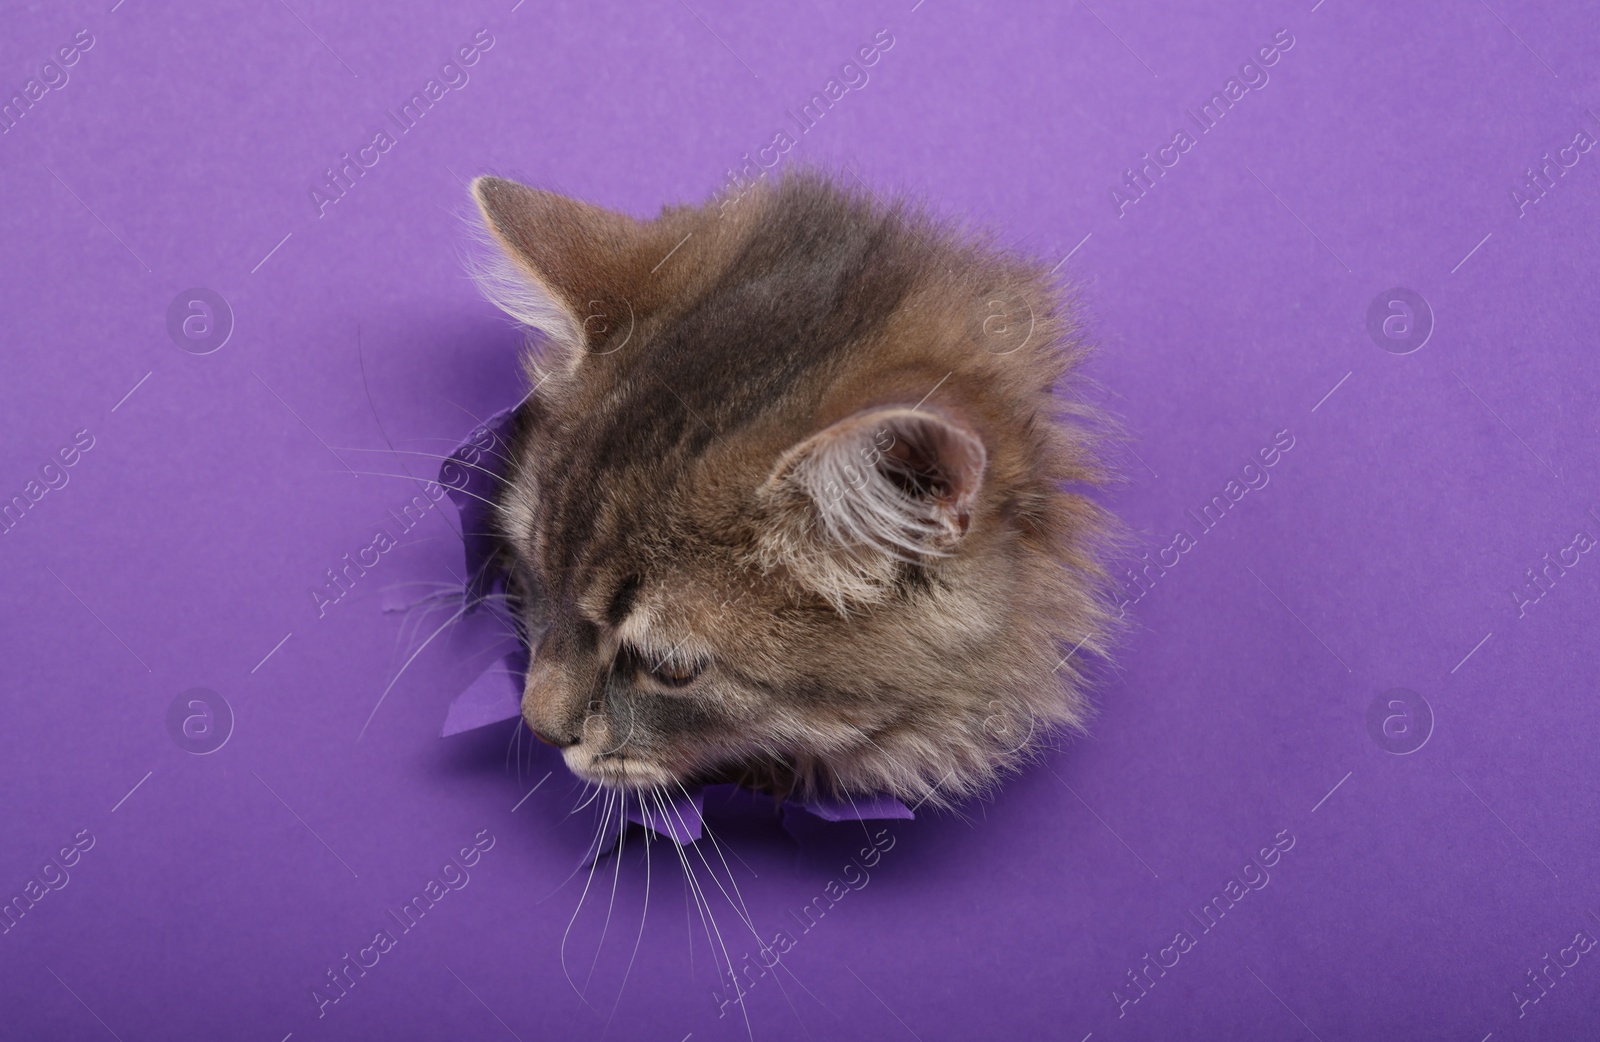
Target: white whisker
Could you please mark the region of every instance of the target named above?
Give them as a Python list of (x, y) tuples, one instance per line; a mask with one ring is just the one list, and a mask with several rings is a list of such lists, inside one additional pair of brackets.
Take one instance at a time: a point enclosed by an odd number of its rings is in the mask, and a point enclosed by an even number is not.
[[(453, 463), (469, 469), (478, 471), (498, 481), (508, 483), (508, 478), (496, 471), (482, 467), (457, 457), (409, 450), (401, 450), (392, 448), (381, 449), (341, 446), (335, 451), (374, 453), (386, 453), (413, 456)], [(451, 488), (455, 487), (442, 482), (434, 481), (442, 487)]]
[(859, 808), (855, 802), (852, 794), (847, 789), (844, 792), (845, 799), (850, 803), (852, 810), (856, 813), (858, 822), (862, 827), (864, 836), (870, 844), (872, 841), (872, 837), (864, 819), (860, 818), (860, 812)]
[[(699, 845), (695, 844), (696, 853), (706, 865), (708, 872), (717, 883), (724, 896), (740, 915), (742, 921), (756, 941), (758, 951), (764, 951), (769, 947), (759, 933), (755, 926), (747, 905), (732, 875), (731, 870), (721, 850), (722, 845), (717, 840), (714, 833), (702, 817), (702, 832), (711, 842), (713, 850), (717, 853), (727, 875), (729, 884), (733, 888), (734, 894), (737, 899), (737, 905), (735, 905), (733, 898), (729, 898), (726, 889), (723, 889), (720, 881), (711, 867), (699, 850)], [(775, 984), (783, 995), (786, 1003), (809, 1037), (810, 1033), (793, 1002), (775, 972), (773, 978)], [(687, 800), (688, 794), (682, 783), (674, 780)], [(797, 983), (803, 984), (791, 969), (786, 968)], [(683, 823), (682, 815), (678, 814), (679, 822)], [(807, 988), (808, 994), (811, 989)], [(734, 856), (738, 857), (736, 851)], [(753, 876), (755, 871), (751, 870)], [(675, 808), (673, 813), (677, 813)]]
[(461, 590), (461, 585), (455, 583), (451, 583), (435, 580), (411, 580), (396, 582), (387, 585), (381, 588), (386, 591), (410, 587), (424, 587), (433, 588), (439, 591), (453, 591), (459, 594)]
[[(722, 887), (721, 879), (717, 876), (699, 848), (699, 843), (693, 844), (696, 854), (705, 865), (710, 876), (715, 881), (732, 908), (741, 913), (740, 918), (756, 939), (758, 944), (764, 947), (764, 943), (755, 929), (751, 917), (724, 858), (722, 858), (719, 847), (702, 818), (702, 833), (711, 840), (713, 850), (717, 852), (727, 874), (729, 881), (738, 897), (737, 901), (728, 895), (727, 889)], [(670, 808), (682, 827), (687, 831), (687, 826), (677, 806)], [(688, 795), (680, 782), (675, 782), (687, 799)]]
[(692, 923), (690, 916), (690, 898), (687, 880), (685, 878), (684, 886), (686, 927), (686, 938), (688, 943), (689, 955), (690, 978), (692, 981), (694, 974), (694, 965)]
[[(746, 908), (741, 894), (737, 903), (728, 894), (727, 889), (722, 886), (722, 882), (700, 850), (698, 842), (691, 845), (706, 868), (708, 873), (742, 922), (756, 940), (758, 949), (765, 949), (767, 946), (756, 929)], [(670, 809), (673, 816), (677, 818), (681, 828), (686, 832), (689, 831), (681, 813), (674, 804)], [(723, 948), (724, 957), (729, 965), (731, 975), (734, 971), (732, 967), (731, 958), (728, 957), (725, 945), (722, 941), (720, 930), (718, 929), (718, 940)], [(744, 1010), (742, 998), (739, 1003), (751, 1038), (753, 1042), (753, 1030), (749, 1027), (748, 1012)], [(729, 872), (729, 881), (734, 887), (735, 893), (739, 893), (737, 886)], [(702, 818), (702, 833), (709, 836), (709, 832)], [(684, 793), (687, 799), (687, 793), (679, 782), (675, 782)], [(779, 990), (783, 992), (782, 983), (778, 983)], [(713, 850), (718, 846), (713, 838)], [(785, 1001), (789, 1001), (785, 990)], [(726, 863), (724, 858), (723, 863), (726, 870)], [(715, 927), (714, 915), (712, 921)], [(688, 862), (685, 858), (686, 868)], [(795, 1010), (797, 1018), (799, 1013)], [(792, 1001), (790, 1004), (793, 1010)]]
[[(651, 881), (650, 858), (651, 831), (647, 826), (644, 830), (645, 868), (645, 881), (644, 906), (634, 948), (622, 979), (616, 999), (606, 1025), (607, 1031), (619, 1007), (633, 966), (638, 954), (647, 920)], [(640, 792), (640, 810), (646, 814), (645, 793)]]
[(606, 916), (599, 939), (596, 943), (596, 950), (583, 988), (586, 993), (598, 963), (614, 909), (628, 826), (628, 820), (626, 814), (627, 790), (620, 790), (618, 794), (619, 800), (619, 836), (617, 845), (611, 855), (614, 863), (613, 885), (608, 905)]
[[(609, 801), (609, 791), (605, 790), (603, 786), (593, 785), (593, 792), (589, 795), (587, 799), (574, 809), (572, 813), (576, 813), (588, 806), (604, 792), (607, 794)], [(591, 787), (591, 783), (584, 781), (584, 787), (586, 791)]]
[[(753, 1041), (753, 1030), (738, 987), (736, 973), (709, 902), (700, 886), (682, 846), (673, 842), (690, 886), (697, 898), (697, 906), (701, 911), (703, 926), (709, 925), (707, 932), (708, 945), (712, 950), (714, 962), (716, 950), (720, 948), (729, 973), (729, 979), (734, 983), (736, 995), (735, 1001), (739, 1005), (749, 1038)], [(667, 816), (665, 800), (658, 796), (658, 801), (664, 821)], [(717, 937), (714, 943), (711, 936), (713, 931)], [(721, 989), (726, 995), (726, 984)]]
[(389, 693), (415, 660), (438, 635), (455, 622), (465, 613), (467, 607), (463, 606), (448, 619), (413, 652), (401, 669), (385, 688), (378, 701), (373, 708), (358, 735), (358, 742), (362, 739), (376, 713)]
[[(593, 879), (595, 868), (600, 860), (597, 855), (589, 864), (590, 871), (576, 908), (562, 937), (558, 950), (558, 959), (568, 983), (583, 1003), (593, 1009), (570, 975), (565, 960), (565, 949), (569, 935), (580, 913)], [(613, 802), (609, 793), (604, 808), (600, 827), (592, 850), (604, 839), (609, 822)]]
[(781, 968), (788, 972), (794, 982), (798, 985), (823, 1008), (837, 1019), (842, 1019), (794, 974), (791, 968), (780, 960), (774, 965), (774, 969)]
[[(505, 759), (504, 768), (509, 773), (512, 753), (514, 746), (519, 746), (520, 728), (513, 728), (510, 736), (508, 739), (508, 745)], [(520, 782), (520, 759), (518, 763), (519, 769), (519, 775), (518, 779)]]
[[(728, 879), (729, 885), (733, 887), (734, 894), (737, 899), (737, 905), (734, 905), (734, 900), (728, 897), (727, 890), (723, 890), (724, 897), (728, 899), (731, 906), (735, 907), (736, 912), (742, 913), (740, 917), (756, 941), (759, 951), (764, 951), (769, 947), (757, 930), (753, 922), (753, 918), (732, 874), (731, 869), (722, 853), (723, 844), (719, 843), (714, 833), (702, 817), (702, 832), (711, 842), (712, 848), (718, 855)], [(774, 973), (773, 980), (797, 1019), (809, 1037), (810, 1034), (782, 983)], [(720, 880), (716, 876), (714, 871), (699, 850), (699, 845), (695, 844), (697, 854), (706, 865), (708, 872), (718, 883), (719, 889), (722, 889)], [(688, 794), (681, 782), (674, 780), (683, 796), (688, 800)], [(790, 968), (790, 975), (796, 979), (797, 983), (801, 983)], [(681, 825), (683, 819), (681, 814), (677, 814)], [(751, 869), (752, 875), (756, 874)]]
[[(415, 438), (401, 439), (401, 443), (439, 442), (454, 445), (460, 445), (459, 440), (440, 437), (419, 437)], [(512, 462), (509, 457), (491, 448), (478, 447), (484, 452), (495, 457), (508, 465)], [(497, 443), (501, 440), (497, 438)]]
[[(412, 476), (382, 472), (356, 471), (349, 472), (359, 476), (380, 476), (415, 482), (419, 480)], [(451, 486), (448, 491), (462, 493), (487, 504), (492, 507), (498, 507), (495, 502), (461, 488)]]

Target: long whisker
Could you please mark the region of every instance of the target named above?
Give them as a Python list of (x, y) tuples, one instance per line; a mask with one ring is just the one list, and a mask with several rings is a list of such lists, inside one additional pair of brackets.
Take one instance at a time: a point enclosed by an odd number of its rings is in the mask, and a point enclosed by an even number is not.
[[(710, 876), (716, 883), (729, 903), (737, 912), (741, 912), (741, 920), (756, 938), (759, 945), (765, 946), (755, 929), (749, 912), (727, 865), (726, 860), (722, 858), (719, 846), (709, 829), (702, 820), (702, 830), (705, 836), (711, 840), (713, 848), (718, 854), (728, 875), (728, 879), (738, 897), (737, 901), (727, 893), (727, 889), (722, 887), (721, 879), (716, 874), (700, 850), (698, 843), (692, 845), (697, 855), (705, 865)], [(678, 820), (681, 826), (687, 831), (687, 826), (679, 809), (675, 805), (670, 808), (672, 813)], [(688, 796), (681, 783), (675, 781), (687, 800)]]
[(872, 841), (872, 837), (864, 819), (861, 818), (859, 808), (855, 802), (852, 794), (846, 790), (844, 796), (856, 813), (858, 822), (862, 827), (864, 835), (870, 844)]
[(620, 833), (617, 847), (612, 854), (614, 865), (613, 885), (605, 919), (600, 936), (596, 944), (596, 950), (583, 988), (586, 993), (598, 963), (614, 909), (628, 826), (626, 811), (628, 793), (626, 788), (618, 791), (620, 805), (619, 816), (619, 825)]
[[(698, 897), (698, 903), (702, 910), (702, 922), (709, 922), (711, 932), (715, 933), (716, 939), (713, 957), (716, 948), (720, 948), (725, 962), (728, 968), (729, 977), (734, 983), (737, 996), (739, 990), (735, 970), (708, 900), (694, 875), (693, 869), (681, 845), (675, 844), (680, 861), (693, 888)], [(746, 1026), (749, 1039), (753, 1042), (753, 1029), (741, 995), (734, 999), (739, 1007)], [(664, 819), (666, 816), (666, 808), (663, 801), (662, 810)], [(708, 932), (708, 945), (711, 937)]]
[[(408, 628), (419, 615), (426, 616), (435, 610), (461, 604), (465, 590), (457, 584), (441, 583), (439, 588), (423, 594), (410, 602), (398, 608), (384, 608), (387, 613), (402, 612), (402, 620), (396, 643), (396, 651), (401, 642), (409, 635)], [(432, 586), (433, 584), (419, 584), (401, 583), (382, 588), (379, 593), (390, 594), (407, 585), (421, 585)]]
[[(409, 475), (397, 474), (382, 472), (358, 471), (351, 471), (351, 473), (361, 476), (381, 476), (414, 482), (418, 480)], [(451, 487), (450, 491), (460, 492), (493, 507), (499, 506), (495, 502), (458, 487)], [(330, 470), (329, 473), (337, 473)]]
[(386, 591), (410, 587), (422, 587), (431, 588), (441, 592), (452, 591), (458, 594), (462, 591), (460, 584), (445, 582), (438, 580), (405, 580), (388, 584), (381, 588)]
[[(358, 363), (363, 385), (364, 394), (376, 425), (390, 450), (395, 451), (394, 444), (387, 431), (376, 409), (369, 385), (365, 368), (361, 325), (358, 321), (356, 328), (356, 335), (358, 351)], [(412, 478), (418, 485), (423, 484), (423, 480)], [(361, 449), (352, 451), (382, 451)]]
[(400, 647), (411, 640), (425, 619), (429, 618), (435, 610), (448, 607), (457, 597), (428, 595), (406, 608), (404, 617), (396, 635), (394, 654), (398, 656)]
[[(772, 976), (773, 982), (783, 996), (786, 1003), (808, 1038), (812, 1037), (810, 1032), (793, 1001), (776, 972), (781, 963), (781, 957), (768, 968), (773, 971)], [(790, 976), (794, 977), (793, 971), (789, 969)], [(800, 983), (797, 977), (795, 977), (796, 983)], [(806, 992), (810, 993), (809, 987)], [(802, 982), (801, 986), (805, 987)]]
[(477, 599), (477, 603), (496, 603), (508, 607), (513, 607), (515, 604), (515, 599), (512, 595), (504, 593), (487, 593), (480, 595)]
[[(475, 666), (483, 660), (491, 657), (500, 658), (506, 654), (505, 643), (496, 642), (466, 658), (463, 664)], [(481, 671), (479, 675), (485, 675), (492, 673), (510, 675), (520, 675), (515, 671), (491, 666)]]
[[(453, 445), (460, 445), (460, 440), (441, 437), (419, 437), (415, 438), (401, 439), (401, 443), (438, 442)], [(478, 447), (483, 451), (494, 456), (509, 465), (512, 461), (509, 457), (491, 448)], [(499, 442), (500, 438), (495, 440)]]
[[(680, 844), (673, 840), (673, 846), (685, 871), (685, 882), (695, 900), (695, 909), (701, 917), (703, 929), (715, 963), (715, 943), (712, 938), (710, 925), (707, 920), (709, 906)], [(665, 792), (658, 791), (652, 794), (662, 821), (666, 821), (667, 817)]]
[(686, 925), (686, 938), (688, 943), (689, 957), (690, 978), (692, 981), (694, 974), (694, 949), (692, 929), (692, 921), (690, 917), (688, 879), (684, 879), (684, 886)]
[[(509, 773), (513, 748), (519, 745), (520, 731), (520, 727), (512, 729), (511, 735), (508, 740), (508, 745), (503, 769)], [(518, 765), (519, 769), (518, 780), (520, 783), (520, 759)]]
[[(717, 860), (722, 862), (722, 870), (728, 877), (728, 885), (733, 888), (733, 892), (739, 902), (737, 911), (742, 911), (742, 919), (749, 930), (750, 936), (754, 936), (758, 951), (765, 951), (766, 943), (755, 929), (755, 923), (750, 914), (749, 904), (744, 901), (744, 893), (739, 892), (738, 880), (733, 880), (733, 869), (728, 868), (728, 861), (722, 854), (722, 848), (726, 846), (717, 841), (717, 835), (706, 821), (701, 820), (701, 830), (710, 841), (710, 847), (717, 855)], [(775, 968), (782, 959), (770, 966), (773, 971), (773, 982), (784, 999), (784, 1004), (789, 1005), (789, 1012), (794, 1014), (796, 1019), (800, 1024), (800, 1028), (810, 1040), (811, 1034), (811, 1029), (807, 1028), (798, 1008), (795, 1008), (794, 999), (789, 998), (789, 991), (779, 979)], [(755, 876), (755, 869), (750, 868), (749, 864), (744, 864), (744, 858), (739, 858), (739, 853), (731, 847), (727, 848), (750, 872), (750, 876)], [(688, 789), (683, 788), (683, 782), (675, 778), (673, 783), (678, 785), (678, 791), (683, 792), (683, 799), (688, 799)], [(800, 986), (805, 987), (792, 968), (784, 967)], [(713, 879), (717, 879), (717, 873), (707, 863), (706, 870)], [(699, 854), (699, 844), (695, 844), (694, 849)], [(722, 882), (718, 880), (717, 887), (722, 889)], [(706, 860), (706, 855), (701, 855), (701, 861)], [(728, 896), (728, 892), (723, 889), (723, 896)], [(810, 995), (811, 989), (806, 987), (806, 992)], [(766, 960), (762, 958), (762, 965), (766, 965)]]
[[(710, 927), (706, 918), (706, 912), (703, 906), (703, 895), (698, 886), (680, 846), (674, 842), (674, 848), (685, 871), (684, 879), (687, 893), (694, 898), (694, 908), (701, 918), (704, 933), (715, 964), (715, 944), (712, 939)], [(654, 797), (660, 812), (665, 818), (664, 799), (659, 794)], [(721, 989), (726, 993), (726, 987)]]
[[(766, 943), (762, 939), (762, 935), (755, 930), (755, 925), (750, 918), (750, 910), (744, 903), (744, 895), (739, 895), (739, 886), (733, 879), (733, 872), (728, 872), (728, 881), (733, 887), (733, 892), (740, 896), (737, 904), (728, 894), (728, 890), (722, 884), (722, 879), (718, 879), (717, 873), (697, 844), (690, 844), (694, 851), (706, 868), (706, 873), (722, 892), (723, 900), (728, 901), (728, 904), (754, 938), (757, 949), (766, 949)], [(784, 984), (773, 975), (773, 983), (778, 984), (778, 991), (784, 992), (784, 1000), (795, 1015), (795, 1021), (800, 1017), (800, 1012), (794, 1008), (794, 1003), (789, 998), (789, 992), (784, 991)], [(688, 826), (683, 819), (683, 814), (675, 805), (669, 809), (678, 821), (678, 826), (688, 832)], [(683, 792), (683, 797), (688, 800), (688, 791), (683, 790), (683, 783), (675, 781), (678, 787), (678, 791)], [(706, 829), (706, 823), (701, 820), (701, 831), (710, 838), (710, 829)], [(729, 959), (728, 964), (728, 972), (733, 973), (733, 960)], [(723, 860), (723, 872), (728, 868), (728, 861)], [(717, 931), (717, 940), (722, 942), (722, 932)], [(746, 1013), (746, 1028), (749, 1028), (749, 1013)], [(717, 848), (717, 840), (712, 839), (712, 848)], [(727, 955), (726, 946), (723, 950), (723, 958)], [(740, 1001), (739, 1007), (744, 1007), (744, 1002)], [(718, 852), (718, 858), (722, 858), (722, 853)], [(802, 1020), (802, 1028), (806, 1027)]]
[[(721, 881), (699, 850), (699, 845), (695, 844), (696, 853), (706, 865), (708, 872), (717, 883), (724, 896), (740, 915), (742, 921), (756, 941), (758, 949), (764, 950), (768, 947), (755, 927), (751, 914), (736, 881), (732, 875), (731, 869), (722, 853), (723, 844), (719, 843), (714, 833), (702, 819), (702, 829), (704, 834), (711, 842), (712, 848), (717, 854), (727, 876), (729, 885), (733, 888), (734, 897), (729, 899), (727, 890), (722, 888)], [(792, 1012), (801, 1024), (802, 1028), (809, 1036), (809, 1032), (782, 983), (774, 973), (774, 982), (784, 997)], [(687, 800), (688, 794), (681, 781), (673, 780)], [(674, 812), (678, 817), (681, 825), (683, 819), (681, 815), (674, 807)], [(795, 976), (791, 968), (790, 975)]]
[[(582, 908), (593, 879), (595, 868), (600, 860), (597, 855), (590, 863), (590, 871), (576, 908), (564, 932), (558, 950), (558, 958), (568, 983), (584, 1004), (593, 1008), (573, 980), (567, 968), (565, 957), (565, 950), (568, 938)], [(600, 828), (597, 832), (594, 846), (598, 846), (604, 837), (610, 821), (610, 813), (613, 803), (609, 793), (604, 808)]]
[[(530, 732), (525, 719), (519, 715), (516, 721), (515, 732), (518, 736), (516, 752), (517, 778), (519, 785), (523, 779), (524, 755), (524, 749), (533, 744), (528, 736)], [(530, 748), (526, 758), (527, 765), (531, 768), (533, 764), (532, 750)]]
[(412, 654), (384, 690), (378, 701), (374, 706), (358, 735), (358, 742), (362, 739), (376, 713), (387, 696), (409, 667), (429, 644), (465, 613), (466, 605), (458, 610), (427, 638)]
[[(433, 396), (451, 405), (475, 421), (479, 427), (487, 428), (487, 423), (484, 419), (465, 407), (451, 399), (432, 391)], [(518, 402), (519, 407), (523, 402)], [(525, 395), (523, 401), (527, 400)]]
[[(540, 905), (560, 891), (588, 866), (582, 862), (560, 883), (548, 893), (533, 903)], [(600, 841), (600, 830), (598, 829), (590, 844), (586, 849), (595, 850)], [(569, 818), (577, 811), (569, 811), (565, 817)], [(602, 829), (605, 823), (603, 819), (600, 824)], [(587, 791), (587, 782), (584, 787)]]
[[(650, 861), (651, 830), (647, 827), (643, 831), (646, 864), (644, 902), (644, 906), (634, 948), (620, 985), (612, 1010), (602, 1034), (603, 1038), (618, 1010), (632, 969), (640, 948), (648, 914), (651, 878)], [(641, 812), (645, 807), (645, 792), (640, 792)]]
[[(496, 471), (485, 468), (456, 457), (410, 450), (401, 450), (391, 447), (387, 449), (378, 449), (342, 446), (336, 447), (336, 451), (375, 453), (388, 453), (398, 455), (406, 455), (438, 460), (442, 462), (452, 462), (469, 469), (475, 470), (504, 483), (509, 483), (508, 479)], [(448, 488), (456, 487), (440, 482), (436, 482)]]
[[(583, 803), (576, 807), (572, 813), (582, 810), (594, 801), (602, 792), (606, 792), (609, 801), (609, 791), (602, 786), (594, 785), (594, 790)], [(585, 788), (589, 789), (590, 783), (585, 782)]]
[[(708, 873), (717, 884), (723, 895), (727, 899), (751, 934), (755, 938), (758, 950), (764, 950), (769, 947), (757, 931), (747, 905), (739, 889), (726, 860), (722, 855), (721, 846), (707, 823), (702, 819), (702, 832), (711, 842), (712, 848), (717, 854), (727, 876), (729, 885), (733, 888), (735, 900), (729, 897), (726, 889), (722, 887), (721, 881), (700, 850), (698, 842), (694, 846), (697, 854), (706, 866)], [(809, 1037), (809, 1030), (804, 1023), (781, 981), (774, 972), (773, 981), (783, 995), (786, 1003)], [(689, 795), (681, 782), (674, 778), (674, 782), (687, 800)], [(673, 812), (683, 826), (682, 815), (674, 805)], [(789, 973), (798, 981), (797, 977), (790, 968)]]
[[(362, 380), (364, 393), (375, 423), (389, 448), (393, 450), (395, 446), (386, 429), (376, 408), (370, 389), (365, 368), (361, 323), (356, 324), (356, 335), (358, 351), (358, 363)], [(439, 522), (454, 534), (448, 523), (441, 517)], [(423, 485), (422, 480), (413, 478), (414, 484)], [(455, 575), (454, 570), (446, 566), (448, 571)]]
[[(479, 417), (458, 403), (435, 392), (435, 396), (453, 406), (475, 420), (481, 429), (488, 430), (487, 421)], [(530, 399), (547, 377), (542, 378), (522, 396), (515, 405), (511, 407), (512, 411), (517, 410)], [(504, 440), (495, 435), (492, 439), (492, 444), (504, 444)], [(509, 465), (512, 461), (505, 456), (495, 453)]]
[[(843, 1019), (825, 1003), (795, 975), (792, 969), (780, 960), (774, 966), (774, 970), (781, 968), (789, 973), (792, 980), (798, 985), (826, 1011), (838, 1019)], [(811, 1035), (807, 1029), (808, 1038)], [(804, 1029), (804, 1021), (801, 1025)], [(798, 1020), (798, 1011), (796, 1015)]]
[[(722, 848), (725, 844), (719, 843), (716, 836), (707, 823), (702, 820), (702, 827), (705, 834), (711, 841), (713, 849), (717, 853), (727, 875), (729, 884), (733, 887), (734, 892), (738, 899), (738, 907), (743, 913), (742, 917), (745, 924), (757, 942), (758, 949), (765, 950), (768, 946), (757, 931), (746, 903), (732, 875), (731, 870), (726, 860), (722, 855)], [(796, 1019), (801, 1025), (803, 1031), (810, 1037), (810, 1033), (782, 982), (774, 970), (773, 979), (774, 983), (783, 995), (786, 1003), (790, 1008)], [(790, 967), (785, 967), (792, 978), (806, 990), (808, 994), (812, 994)], [(687, 799), (687, 794), (680, 781), (676, 783)], [(708, 872), (715, 878), (715, 874), (707, 863)], [(750, 870), (754, 876), (754, 871), (746, 864), (746, 868)], [(738, 854), (729, 847), (730, 852), (734, 853), (737, 858)], [(781, 963), (781, 957), (774, 965)], [(695, 845), (698, 853), (698, 844)], [(726, 898), (726, 890), (723, 894)], [(702, 853), (701, 858), (705, 860)], [(743, 859), (739, 858), (742, 864)]]
[[(753, 878), (759, 878), (758, 874), (738, 853), (731, 844), (722, 843), (720, 847), (716, 844), (718, 838), (707, 823), (702, 818), (702, 826), (704, 833), (712, 838), (714, 849), (717, 849), (721, 858), (721, 848), (726, 848), (727, 852), (733, 855), (750, 873)], [(679, 781), (679, 788), (684, 791), (687, 799), (687, 793)], [(731, 868), (728, 875), (732, 880)], [(724, 859), (724, 868), (728, 867)]]
[[(425, 613), (464, 600), (467, 589), (460, 583), (427, 582), (417, 581), (396, 583), (383, 588), (383, 593), (409, 586), (421, 586), (432, 590), (404, 607), (409, 622), (412, 613), (421, 610)], [(508, 593), (484, 593), (474, 599), (473, 604), (493, 603), (510, 610), (516, 607), (515, 601)], [(500, 616), (495, 616), (508, 636), (520, 641), (522, 636), (512, 622)], [(403, 623), (400, 638), (404, 639), (405, 635)]]
[[(453, 400), (433, 392), (435, 396), (453, 406), (475, 420), (481, 428), (487, 429), (487, 421), (472, 412)], [(547, 377), (541, 379), (530, 388), (515, 405), (511, 407), (513, 411), (519, 408), (530, 399)]]

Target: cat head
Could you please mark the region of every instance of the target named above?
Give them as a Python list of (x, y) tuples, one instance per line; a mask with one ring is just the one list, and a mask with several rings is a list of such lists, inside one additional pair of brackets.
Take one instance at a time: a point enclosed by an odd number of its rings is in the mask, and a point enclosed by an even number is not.
[(787, 794), (877, 792), (942, 801), (984, 787), (1057, 728), (1081, 726), (1086, 711), (1080, 656), (1105, 651), (1111, 624), (1101, 563), (1110, 518), (1075, 488), (1103, 481), (1093, 412), (1057, 391), (1084, 354), (1043, 267), (966, 239), (903, 204), (886, 207), (810, 172), (752, 186), (733, 206), (673, 207), (646, 221), (494, 177), (472, 184), (492, 249), (479, 278), (489, 298), (544, 338), (527, 363), (533, 389), (520, 409), (495, 512), (510, 575), (534, 645), (522, 706), (524, 720), (585, 780), (630, 789), (728, 780)]

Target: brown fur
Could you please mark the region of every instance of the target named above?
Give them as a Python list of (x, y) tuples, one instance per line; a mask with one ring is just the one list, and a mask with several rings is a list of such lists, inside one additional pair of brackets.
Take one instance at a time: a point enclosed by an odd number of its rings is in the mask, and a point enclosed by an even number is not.
[[(985, 787), (1061, 728), (1081, 728), (1087, 713), (1081, 655), (1107, 652), (1112, 623), (1102, 563), (1113, 521), (1075, 487), (1102, 484), (1097, 415), (1066, 390), (1086, 352), (1042, 266), (964, 239), (904, 204), (885, 209), (812, 173), (760, 187), (723, 217), (714, 206), (669, 209), (648, 223), (495, 178), (473, 185), (488, 228), (528, 298), (511, 309), (546, 332), (555, 346), (529, 359), (536, 390), (524, 406), (497, 515), (536, 645), (523, 702), (524, 719), (586, 779), (632, 788), (728, 779), (787, 794), (886, 792), (940, 803)], [(858, 534), (877, 524), (889, 542)]]

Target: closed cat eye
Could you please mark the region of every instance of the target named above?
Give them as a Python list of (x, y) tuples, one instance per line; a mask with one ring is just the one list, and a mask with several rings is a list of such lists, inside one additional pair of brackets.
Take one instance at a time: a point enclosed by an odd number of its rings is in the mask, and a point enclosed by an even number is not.
[(624, 645), (618, 650), (617, 665), (647, 674), (666, 687), (679, 688), (689, 685), (703, 673), (708, 663), (704, 661), (687, 662), (671, 657), (657, 658), (630, 645)]
[(683, 687), (693, 682), (704, 670), (704, 663), (687, 664), (664, 660), (649, 669), (650, 674), (661, 683), (673, 687)]
[(652, 663), (645, 656), (639, 655), (640, 661), (644, 664), (645, 670), (656, 680), (666, 686), (678, 688), (687, 686), (700, 676), (706, 665), (703, 661), (695, 662), (686, 662), (670, 658), (664, 658)]

